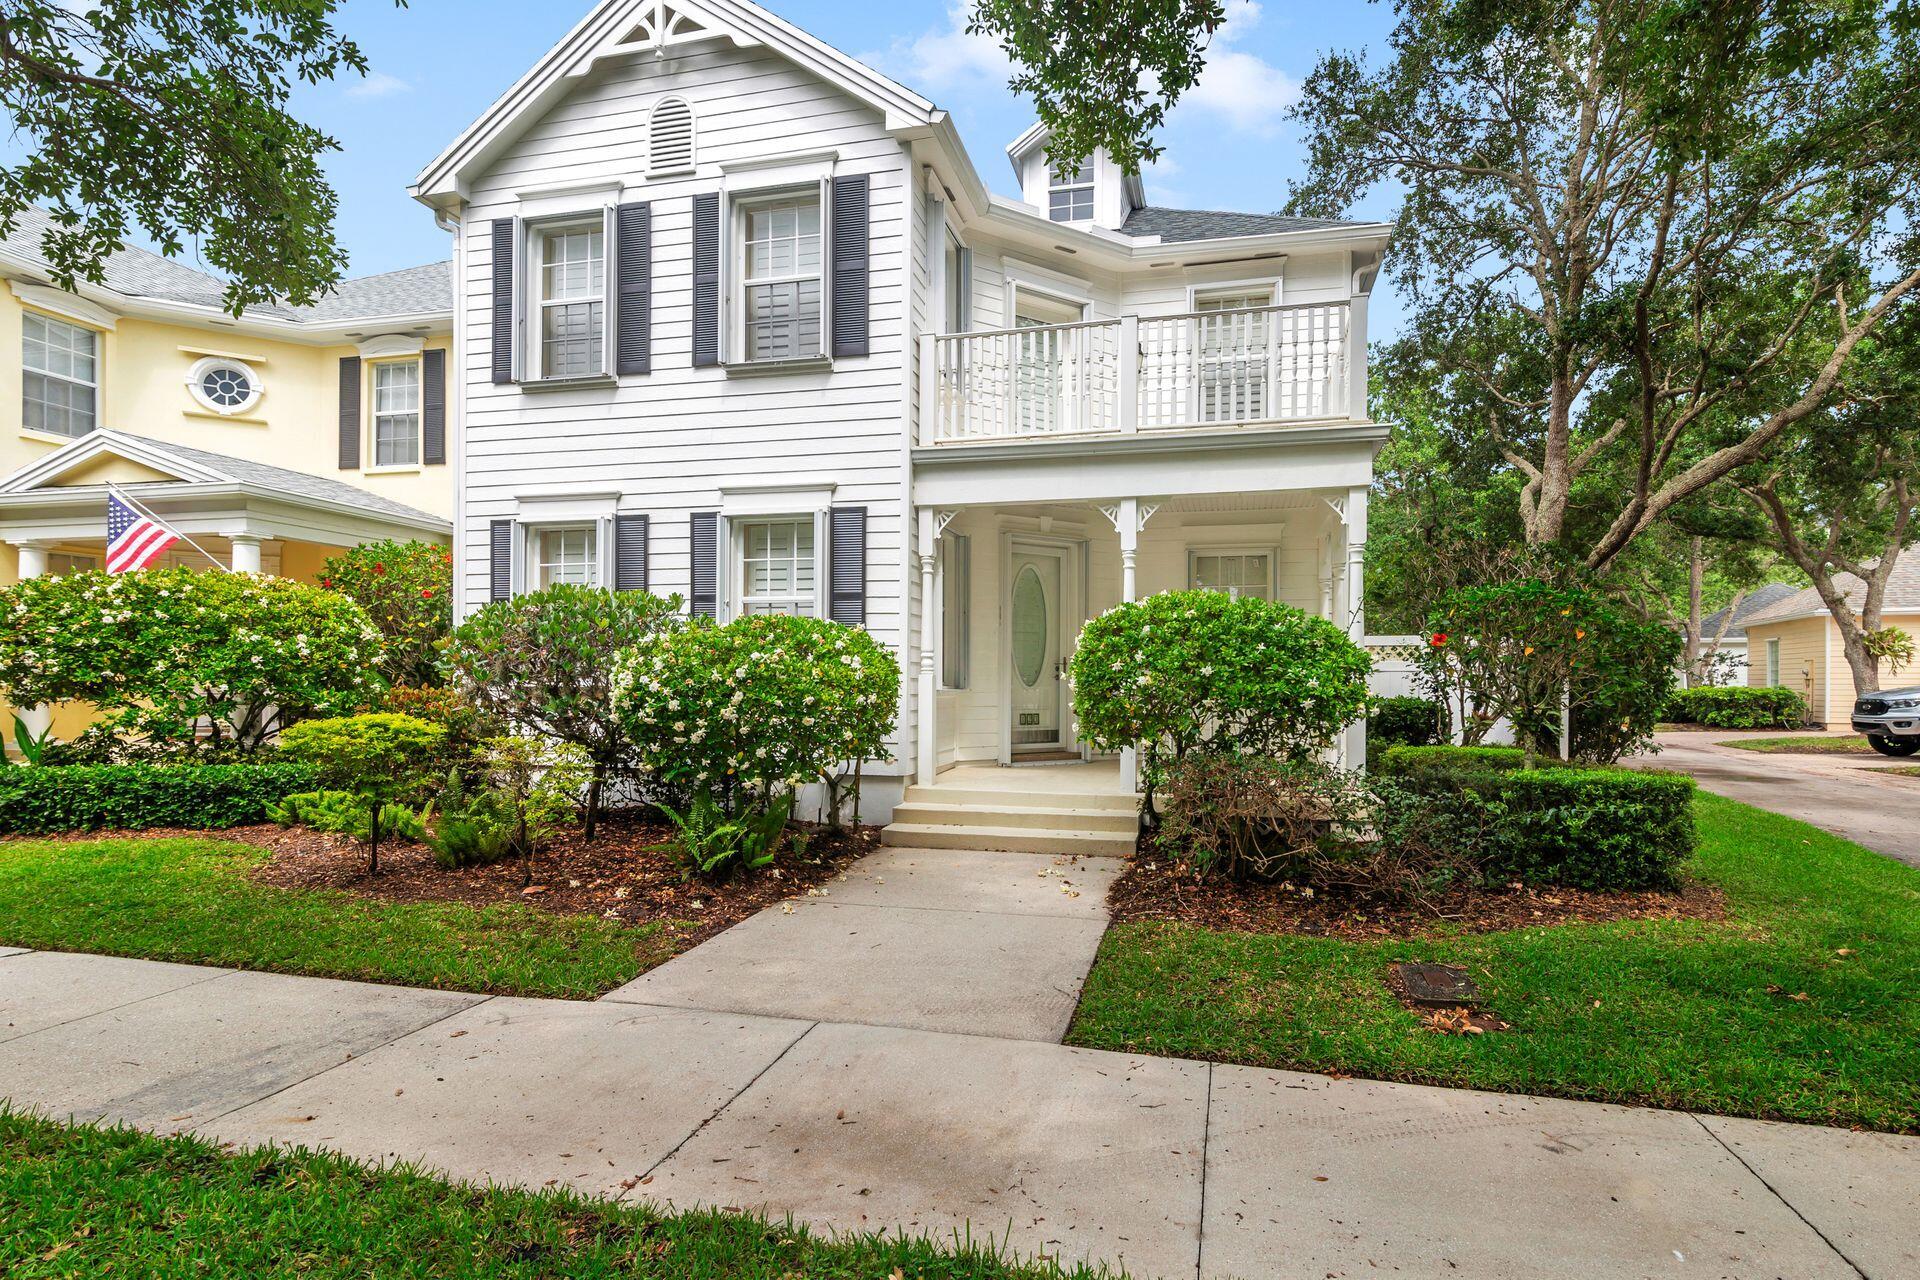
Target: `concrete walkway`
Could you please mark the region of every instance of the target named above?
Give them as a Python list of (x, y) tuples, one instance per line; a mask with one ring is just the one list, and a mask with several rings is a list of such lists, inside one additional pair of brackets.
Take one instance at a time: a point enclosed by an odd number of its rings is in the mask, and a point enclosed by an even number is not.
[(1883, 773), (1886, 767), (1920, 763), (1920, 756), (1904, 761), (1873, 755), (1855, 756), (1756, 752), (1718, 745), (1744, 736), (1787, 737), (1781, 730), (1744, 735), (1738, 732), (1689, 730), (1656, 734), (1659, 753), (1634, 759), (1637, 766), (1692, 774), (1702, 789), (1811, 824), (1913, 866), (1920, 867), (1920, 779)]
[(767, 911), (596, 1003), (496, 998), (113, 958), (0, 950), (0, 1097), (61, 1117), (114, 1120), (234, 1142), (321, 1145), (367, 1159), (407, 1159), (461, 1178), (659, 1202), (789, 1212), (817, 1226), (995, 1238), (1017, 1253), (1124, 1265), (1138, 1278), (1359, 1276), (1886, 1278), (1919, 1276), (1920, 1142), (1891, 1136), (1362, 1081), (1071, 1049), (1058, 1045), (1098, 941), (1112, 866), (1025, 855), (887, 850), (813, 898)]

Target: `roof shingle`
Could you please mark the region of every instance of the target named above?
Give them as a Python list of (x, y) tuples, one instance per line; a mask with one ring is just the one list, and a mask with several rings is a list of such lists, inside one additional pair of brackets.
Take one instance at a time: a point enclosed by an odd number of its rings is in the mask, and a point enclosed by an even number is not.
[(1184, 210), (1146, 205), (1131, 212), (1120, 228), (1122, 233), (1135, 236), (1158, 236), (1166, 243), (1333, 228), (1357, 224), (1345, 220), (1296, 217), (1278, 214), (1260, 214), (1203, 210)]

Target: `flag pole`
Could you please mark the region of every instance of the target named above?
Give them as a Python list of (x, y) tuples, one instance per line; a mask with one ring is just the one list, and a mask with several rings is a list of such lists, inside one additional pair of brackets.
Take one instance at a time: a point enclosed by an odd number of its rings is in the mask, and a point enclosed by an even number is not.
[(109, 493), (117, 497), (141, 515), (165, 528), (208, 559), (215, 567), (224, 571), (230, 571), (230, 565), (223, 563), (187, 535), (175, 528), (115, 485), (109, 484), (106, 487)]

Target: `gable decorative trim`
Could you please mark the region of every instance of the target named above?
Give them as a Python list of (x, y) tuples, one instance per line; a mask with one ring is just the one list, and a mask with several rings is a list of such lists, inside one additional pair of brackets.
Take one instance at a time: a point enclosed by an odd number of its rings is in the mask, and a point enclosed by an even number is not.
[(119, 317), (102, 307), (75, 295), (50, 287), (11, 279), (9, 283), (15, 296), (26, 304), (93, 328), (110, 331), (116, 328)]

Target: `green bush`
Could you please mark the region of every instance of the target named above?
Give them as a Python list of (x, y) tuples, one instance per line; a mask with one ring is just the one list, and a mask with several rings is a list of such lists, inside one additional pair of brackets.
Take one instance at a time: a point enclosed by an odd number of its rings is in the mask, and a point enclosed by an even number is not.
[(1671, 722), (1695, 724), (1718, 729), (1798, 728), (1806, 723), (1807, 709), (1804, 699), (1794, 690), (1778, 687), (1703, 686), (1672, 691), (1663, 716)]
[(295, 720), (347, 712), (380, 691), (381, 634), (358, 606), (341, 594), (290, 580), (216, 571), (157, 569), (118, 574), (92, 572), (34, 578), (0, 590), (0, 691), (16, 706), (83, 701), (101, 712), (101, 731), (134, 748), (154, 744), (181, 754), (217, 755), (226, 749), (257, 750)]
[[(493, 790), (471, 786), (460, 767), (449, 768), (438, 797), (439, 812), (429, 841), (439, 865), (451, 869), (498, 862), (513, 852), (514, 825), (501, 798)], [(471, 763), (474, 768), (484, 767), (484, 756), (477, 755)]]
[(268, 820), (268, 808), (294, 793), (312, 789), (317, 778), (313, 770), (303, 765), (282, 763), (208, 765), (153, 765), (143, 764), (13, 768), (0, 771), (0, 833), (32, 834), (95, 829), (222, 828)]
[(1112, 751), (1138, 743), (1149, 799), (1167, 764), (1193, 751), (1233, 752), (1302, 761), (1331, 743), (1338, 731), (1365, 713), (1369, 656), (1332, 623), (1283, 604), (1205, 590), (1164, 592), (1110, 609), (1085, 625), (1072, 658), (1073, 701), (1081, 735), (1099, 749)]
[(438, 544), (386, 540), (357, 546), (324, 562), (320, 585), (346, 595), (363, 609), (382, 635), (380, 666), (383, 677), (392, 684), (431, 685), (439, 680), (438, 647), (451, 628), (452, 554)]
[(388, 713), (367, 713), (362, 715), (304, 721), (291, 727), (281, 736), (279, 748), (286, 757), (309, 765), (326, 785), (357, 796), (365, 812), (370, 874), (378, 874), (378, 851), (382, 825), (373, 820), (388, 805), (416, 798), (433, 775), (446, 735), (442, 727), (411, 716)]
[(1369, 743), (1379, 742), (1384, 747), (1437, 745), (1443, 741), (1442, 718), (1444, 708), (1435, 700), (1413, 696), (1376, 697), (1369, 706), (1367, 730)]
[(1679, 868), (1697, 844), (1692, 819), (1693, 782), (1684, 776), (1605, 768), (1523, 769), (1524, 755), (1518, 748), (1433, 747), (1391, 749), (1384, 758), (1384, 773), (1404, 786), (1415, 802), (1443, 820), (1429, 826), (1429, 839), (1475, 859), (1488, 879), (1609, 891), (1672, 888)]
[(699, 625), (657, 636), (625, 657), (615, 678), (615, 701), (638, 748), (642, 772), (660, 782), (667, 799), (688, 812), (695, 796), (708, 794), (726, 819), (765, 811), (802, 784), (834, 782), (843, 765), (883, 757), (897, 713), (901, 673), (895, 657), (866, 631), (825, 620), (775, 615), (742, 616), (722, 627)]
[[(369, 841), (368, 812), (358, 797), (349, 792), (333, 790), (317, 790), (289, 795), (281, 804), (268, 806), (268, 817), (283, 826), (304, 825), (320, 831), (344, 833), (362, 841)], [(387, 802), (379, 811), (381, 839), (404, 838), (417, 841), (426, 840), (427, 833), (423, 817), (404, 805)]]

